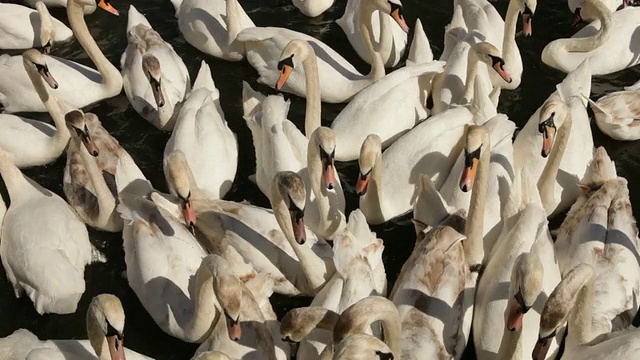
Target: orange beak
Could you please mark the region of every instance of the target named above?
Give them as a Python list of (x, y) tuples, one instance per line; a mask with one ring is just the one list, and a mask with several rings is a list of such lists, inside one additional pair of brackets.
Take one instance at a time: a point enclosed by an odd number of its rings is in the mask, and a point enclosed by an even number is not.
[(523, 33), (525, 37), (533, 35), (532, 34), (532, 18), (531, 14), (525, 13), (522, 14), (523, 28)]
[(124, 348), (123, 343), (123, 339), (118, 337), (117, 335), (112, 335), (107, 338), (109, 351), (110, 352), (111, 360), (126, 360)]
[(239, 319), (234, 320), (227, 316), (227, 325), (229, 338), (233, 341), (236, 341), (240, 340), (242, 331), (241, 332), (241, 327), (239, 321)]
[(100, 154), (98, 148), (89, 135), (90, 134), (84, 134), (83, 136), (82, 134), (82, 139), (83, 143), (87, 150), (92, 156), (96, 157)]
[(108, 0), (100, 0), (98, 4), (99, 7), (114, 15), (119, 16), (119, 14), (118, 10), (113, 7)]
[(366, 194), (371, 175), (370, 172), (365, 175), (360, 174), (360, 176), (359, 176), (356, 184), (355, 191), (358, 196), (362, 196)]
[(461, 177), (460, 184), (459, 184), (462, 191), (465, 192), (471, 191), (473, 186), (478, 165), (478, 158), (473, 158), (470, 166), (465, 166)]
[(399, 7), (393, 9), (390, 15), (397, 23), (405, 33), (409, 33), (409, 28), (405, 21), (403, 16)]
[(276, 84), (276, 88), (277, 90), (281, 90), (285, 84), (293, 69), (294, 68), (288, 65), (283, 65), (280, 74), (279, 78)]
[(52, 89), (57, 89), (59, 85), (55, 79), (51, 74), (47, 65), (41, 66), (43, 65), (36, 65), (37, 69), (38, 72), (41, 76), (47, 83)]
[(556, 132), (556, 128), (553, 126), (549, 125), (545, 125), (544, 124), (542, 134), (543, 132), (543, 144), (541, 154), (544, 158), (548, 157), (552, 149), (553, 144)]
[(581, 16), (581, 8), (576, 8), (574, 14), (574, 19), (571, 24), (571, 27), (576, 27), (579, 23), (583, 21), (583, 20)]
[(335, 188), (336, 179), (335, 174), (335, 169), (333, 161), (333, 157), (329, 156), (329, 159), (322, 158), (323, 175), (324, 183), (327, 189), (331, 190), (331, 189)]
[(196, 216), (195, 212), (193, 208), (191, 199), (182, 199), (183, 205), (183, 214), (186, 225), (189, 226), (192, 230), (196, 223)]
[(516, 331), (521, 329), (523, 320), (524, 313), (519, 302), (515, 298), (511, 298), (509, 305), (509, 315), (507, 321), (507, 329), (510, 331)]
[(502, 79), (506, 81), (507, 83), (511, 83), (513, 81), (512, 80), (509, 74), (505, 71), (503, 66), (503, 62), (495, 62), (493, 65), (494, 70), (500, 75)]

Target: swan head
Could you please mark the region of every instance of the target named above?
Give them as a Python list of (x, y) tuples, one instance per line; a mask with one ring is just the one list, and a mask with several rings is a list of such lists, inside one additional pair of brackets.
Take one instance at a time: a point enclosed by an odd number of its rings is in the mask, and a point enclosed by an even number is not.
[(86, 319), (88, 336), (92, 346), (96, 351), (96, 353), (100, 358), (105, 346), (107, 347), (112, 360), (125, 360), (125, 353), (123, 343), (123, 337), (125, 321), (125, 314), (121, 302), (115, 295), (109, 294), (101, 294), (93, 298), (89, 306)]
[(39, 74), (51, 88), (56, 89), (59, 87), (57, 82), (49, 71), (49, 69), (45, 61), (45, 58), (41, 52), (35, 49), (31, 49), (23, 52), (23, 61), (25, 68), (29, 70)]
[(560, 326), (564, 324), (574, 308), (578, 297), (582, 297), (582, 290), (588, 282), (593, 280), (594, 275), (594, 271), (592, 267), (585, 263), (581, 263), (569, 271), (549, 296), (545, 304), (540, 317), (539, 336), (532, 353), (533, 360), (541, 360), (545, 359), (550, 346), (557, 333)]
[(46, 6), (42, 1), (38, 1), (35, 6), (39, 14), (40, 22), (40, 32), (39, 36), (41, 47), (38, 49), (44, 54), (48, 54), (51, 52), (52, 44), (52, 39), (54, 38), (55, 28), (54, 29), (52, 18)]
[[(238, 277), (231, 273), (232, 274), (217, 274), (214, 278), (214, 283), (217, 299), (222, 309), (222, 313), (224, 314), (229, 338), (233, 341), (239, 341), (241, 336), (240, 314), (242, 291), (242, 282)], [(230, 264), (225, 265), (230, 268)]]
[(372, 4), (374, 8), (391, 16), (404, 32), (407, 33), (409, 32), (409, 28), (404, 18), (403, 13), (403, 6), (400, 0), (372, 0)]
[(89, 154), (95, 157), (99, 156), (99, 149), (93, 140), (87, 124), (87, 118), (90, 114), (89, 113), (85, 114), (80, 110), (72, 110), (65, 115), (65, 122), (73, 139), (82, 143)]
[(305, 40), (295, 39), (288, 43), (283, 50), (279, 61), (277, 67), (280, 72), (275, 88), (280, 91), (284, 85), (297, 64), (301, 64), (306, 59), (310, 56), (315, 56), (313, 49), (309, 43)]
[(294, 238), (297, 243), (303, 245), (306, 241), (306, 234), (304, 222), (304, 213), (306, 202), (306, 192), (305, 185), (302, 178), (296, 173), (289, 171), (283, 171), (278, 173), (274, 179), (274, 188), (277, 192), (276, 197), (272, 196), (272, 199), (280, 197), (288, 209), (290, 219)]
[(480, 126), (474, 125), (469, 127), (466, 136), (466, 142), (464, 150), (464, 160), (465, 164), (460, 181), (460, 188), (464, 193), (472, 190), (479, 165), (482, 150), (489, 151), (491, 149), (483, 149), (484, 141), (487, 137), (486, 129)]
[(179, 150), (174, 150), (167, 158), (167, 167), (169, 175), (169, 179), (179, 199), (186, 225), (190, 228), (193, 234), (196, 223), (196, 217), (191, 198), (191, 188), (189, 176), (190, 170), (184, 153)]
[(382, 142), (380, 137), (375, 134), (370, 134), (364, 141), (361, 147), (359, 161), (359, 167), (360, 171), (355, 190), (358, 196), (362, 196), (366, 194), (369, 182), (370, 182), (373, 169), (381, 152)]
[(297, 343), (301, 341), (313, 331), (317, 327), (324, 328), (332, 326), (328, 324), (335, 322), (336, 319), (332, 319), (333, 312), (321, 307), (310, 306), (310, 307), (296, 308), (289, 311), (282, 319), (280, 327), (280, 332), (282, 336), (282, 340), (291, 343)]
[(508, 73), (504, 69), (505, 62), (499, 50), (493, 45), (488, 42), (479, 42), (481, 43), (474, 44), (471, 48), (479, 60), (483, 62), (495, 70), (499, 74), (502, 79), (508, 83), (512, 83), (512, 79)]
[(557, 133), (557, 129), (563, 124), (567, 114), (567, 108), (564, 102), (557, 98), (552, 98), (543, 104), (540, 114), (538, 129), (543, 137), (543, 142), (541, 154), (544, 158), (548, 157), (551, 151)]
[(322, 171), (324, 186), (330, 190), (336, 187), (335, 167), (334, 163), (336, 143), (335, 134), (331, 128), (321, 126), (313, 132), (312, 137), (313, 141), (310, 142), (310, 146), (317, 145), (322, 165)]
[(543, 268), (539, 259), (535, 254), (529, 253), (523, 253), (517, 258), (513, 267), (511, 279), (511, 287), (508, 317), (506, 325), (509, 331), (516, 331), (521, 329), (524, 316), (534, 304), (539, 295), (542, 290), (543, 274)]
[(339, 343), (336, 347), (334, 358), (342, 359), (361, 360), (375, 359), (386, 360), (393, 360), (394, 356), (390, 348), (381, 340), (373, 336), (366, 334), (354, 334), (347, 337)]
[(161, 90), (162, 74), (159, 60), (155, 56), (151, 55), (144, 55), (142, 61), (142, 65), (143, 71), (148, 80), (151, 87), (154, 98), (158, 107), (159, 108), (164, 106), (165, 100)]
[[(575, 27), (579, 24), (583, 22), (590, 22), (598, 18), (599, 14), (603, 11), (610, 14), (610, 10), (605, 6), (597, 6), (601, 4), (596, 4), (592, 1), (586, 0), (579, 0), (577, 1), (569, 1), (569, 6), (572, 11), (574, 15), (574, 19), (572, 23), (571, 22), (571, 27)], [(632, 1), (624, 0), (621, 7), (625, 7)]]

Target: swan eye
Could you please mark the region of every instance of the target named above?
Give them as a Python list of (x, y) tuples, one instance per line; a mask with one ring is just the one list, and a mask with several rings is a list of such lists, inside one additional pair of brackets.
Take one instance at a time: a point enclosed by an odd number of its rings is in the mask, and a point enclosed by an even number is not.
[(294, 68), (293, 60), (292, 60), (294, 55), (293, 54), (287, 58), (280, 60), (277, 65), (277, 69), (280, 71), (282, 71), (283, 70), (285, 66), (290, 66), (288, 67)]
[(365, 181), (370, 174), (372, 170), (371, 168), (368, 172), (364, 173), (360, 173), (360, 177), (362, 181)]

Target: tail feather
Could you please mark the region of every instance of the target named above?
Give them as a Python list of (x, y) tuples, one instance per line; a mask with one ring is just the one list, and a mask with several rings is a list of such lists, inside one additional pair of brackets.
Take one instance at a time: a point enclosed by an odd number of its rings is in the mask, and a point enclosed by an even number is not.
[[(199, 88), (205, 88), (215, 93), (218, 93), (218, 90), (215, 85), (209, 65), (202, 59), (201, 65), (192, 88), (192, 92)], [(216, 96), (213, 97), (216, 98)]]

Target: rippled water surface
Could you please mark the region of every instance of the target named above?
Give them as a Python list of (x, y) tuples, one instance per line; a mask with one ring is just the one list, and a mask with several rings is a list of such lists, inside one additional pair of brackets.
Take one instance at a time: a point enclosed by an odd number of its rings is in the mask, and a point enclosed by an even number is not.
[[(126, 281), (121, 235), (90, 230), (91, 241), (108, 255), (108, 263), (88, 265), (86, 272), (87, 289), (75, 314), (38, 316), (28, 298), (16, 299), (4, 273), (0, 277), (0, 338), (19, 328), (27, 328), (42, 339), (86, 338), (85, 317), (87, 306), (95, 295), (106, 292), (116, 294), (122, 301), (126, 314), (125, 346), (157, 359), (189, 359), (197, 346), (179, 341), (163, 333), (145, 311)], [(127, 44), (125, 33), (129, 3), (135, 5), (164, 39), (172, 44), (187, 66), (193, 81), (202, 59), (210, 64), (215, 82), (221, 94), (221, 103), (230, 127), (237, 134), (240, 152), (238, 172), (232, 189), (225, 198), (236, 201), (247, 200), (255, 204), (268, 207), (268, 201), (248, 178), (255, 166), (251, 135), (242, 118), (241, 89), (243, 79), (263, 93), (275, 93), (271, 89), (256, 84), (257, 73), (246, 61), (231, 63), (201, 53), (187, 44), (178, 29), (173, 8), (169, 0), (142, 0), (129, 2), (113, 0), (112, 4), (121, 12), (118, 18), (100, 10), (86, 18), (93, 35), (108, 58), (119, 67), (120, 58)], [(540, 56), (543, 47), (554, 38), (571, 36), (576, 30), (569, 28), (571, 15), (565, 1), (541, 0), (538, 4), (533, 24), (534, 37), (518, 39), (525, 68), (521, 87), (514, 91), (503, 90), (499, 108), (521, 127), (566, 75), (541, 63)], [(138, 116), (123, 94), (103, 102), (91, 109), (101, 120), (103, 125), (133, 157), (148, 179), (160, 190), (167, 191), (162, 171), (162, 153), (170, 134), (161, 132)], [(311, 19), (304, 16), (287, 0), (239, 0), (257, 26), (280, 26), (307, 33), (322, 40), (339, 52), (362, 72), (368, 73), (368, 66), (359, 59), (335, 21), (343, 14), (346, 0), (337, 0), (332, 9), (318, 18)], [(452, 12), (452, 0), (403, 0), (406, 19), (412, 30), (417, 17), (421, 19), (436, 57), (442, 52), (444, 27), (450, 20)], [(407, 217), (398, 221), (373, 228), (385, 243), (384, 259), (390, 284), (389, 289), (413, 247), (414, 237), (413, 227)], [(618, 174), (628, 179), (635, 213), (638, 217), (640, 184), (637, 180), (640, 167), (640, 142), (616, 142), (603, 135), (593, 124), (595, 146), (604, 145), (617, 164)], [(592, 89), (594, 99), (636, 81), (640, 76), (640, 69), (631, 69), (622, 72), (594, 79)], [(65, 160), (63, 156), (55, 164), (26, 171), (27, 175), (62, 196), (62, 177)], [(353, 190), (357, 173), (356, 162), (337, 165), (346, 194), (349, 212), (357, 206), (357, 199)], [(55, 46), (53, 54), (93, 66), (79, 44), (73, 41)], [(308, 304), (309, 300), (274, 296), (272, 302), (280, 317), (291, 308)], [(304, 100), (290, 95), (284, 96), (293, 99), (289, 119), (296, 119), (299, 127), (303, 130)], [(323, 125), (327, 126), (345, 105), (322, 104)], [(506, 0), (500, 0), (495, 6), (504, 17), (508, 4)], [(68, 24), (64, 10), (52, 10), (53, 15)]]

